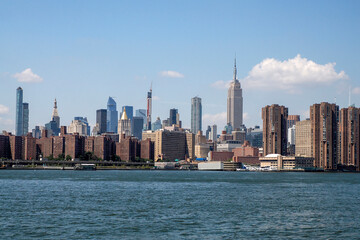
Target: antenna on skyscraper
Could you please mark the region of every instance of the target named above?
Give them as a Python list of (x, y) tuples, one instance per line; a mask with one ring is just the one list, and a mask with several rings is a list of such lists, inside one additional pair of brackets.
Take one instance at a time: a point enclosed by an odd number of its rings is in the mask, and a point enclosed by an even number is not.
[(352, 106), (351, 105), (351, 84), (349, 87), (349, 102), (348, 107)]
[(237, 73), (236, 62), (236, 53), (235, 51), (234, 65), (234, 78), (233, 76), (234, 80), (233, 78), (234, 82), (236, 82)]

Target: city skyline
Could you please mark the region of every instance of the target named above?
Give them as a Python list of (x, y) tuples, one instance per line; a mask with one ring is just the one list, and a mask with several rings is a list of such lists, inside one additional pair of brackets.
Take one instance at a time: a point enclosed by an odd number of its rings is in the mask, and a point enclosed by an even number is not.
[[(226, 99), (228, 84), (232, 77), (232, 62), (235, 51), (237, 55), (238, 76), (244, 91), (244, 122), (247, 127), (261, 125), (261, 107), (270, 104), (286, 105), (291, 115), (298, 114), (303, 119), (309, 116), (309, 106), (315, 103), (326, 102), (336, 103), (342, 108), (348, 106), (349, 88), (352, 93), (351, 102), (359, 106), (360, 94), (360, 71), (357, 67), (359, 32), (358, 2), (307, 2), (297, 3), (275, 2), (209, 2), (203, 12), (203, 4), (186, 2), (181, 5), (164, 2), (160, 9), (145, 2), (139, 9), (139, 4), (114, 2), (108, 18), (91, 18), (110, 10), (108, 7), (92, 2), (85, 6), (76, 2), (71, 10), (65, 7), (70, 3), (47, 3), (41, 1), (21, 6), (8, 1), (1, 3), (0, 25), (5, 37), (0, 40), (0, 47), (3, 53), (0, 57), (0, 81), (3, 92), (0, 97), (0, 130), (15, 131), (15, 89), (21, 85), (25, 94), (25, 101), (29, 103), (29, 131), (36, 125), (44, 125), (51, 120), (53, 99), (57, 98), (62, 125), (68, 126), (76, 115), (87, 117), (92, 128), (96, 122), (96, 110), (105, 108), (107, 98), (112, 95), (119, 106), (131, 105), (136, 109), (146, 109), (146, 93), (152, 81), (154, 92), (152, 99), (152, 121), (159, 117), (163, 120), (167, 118), (169, 109), (178, 108), (184, 128), (191, 128), (191, 97), (198, 95), (202, 97), (203, 113), (202, 131), (209, 125), (216, 124), (220, 132), (226, 123)], [(180, 6), (183, 12), (176, 11), (172, 17), (165, 12)], [(335, 13), (341, 16), (340, 20), (331, 18)], [(29, 17), (26, 12), (30, 8), (34, 16)], [(139, 32), (146, 34), (146, 38), (140, 37)], [(56, 12), (59, 7), (65, 11)], [(72, 20), (79, 20), (74, 26)], [(56, 19), (65, 20), (60, 23)], [(129, 14), (115, 14), (125, 12)]]

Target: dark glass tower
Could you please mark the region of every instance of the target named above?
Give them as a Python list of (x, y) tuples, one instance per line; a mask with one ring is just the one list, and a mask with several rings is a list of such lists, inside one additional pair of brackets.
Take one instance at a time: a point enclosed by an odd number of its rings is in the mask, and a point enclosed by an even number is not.
[(170, 113), (169, 120), (170, 120), (169, 122), (169, 126), (172, 126), (173, 124), (177, 124), (177, 117), (178, 109), (170, 109)]
[(99, 134), (105, 133), (107, 130), (107, 110), (105, 109), (98, 109), (96, 113), (96, 123), (98, 124), (99, 128)]

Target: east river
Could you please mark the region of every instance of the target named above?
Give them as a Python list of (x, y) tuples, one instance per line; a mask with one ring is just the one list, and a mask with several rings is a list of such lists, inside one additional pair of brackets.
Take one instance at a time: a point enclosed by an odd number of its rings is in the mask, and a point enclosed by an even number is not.
[(324, 173), (228, 172), (174, 171), (77, 171), (45, 170), (0, 170), (0, 239), (7, 239), (360, 239), (360, 174), (342, 173)]

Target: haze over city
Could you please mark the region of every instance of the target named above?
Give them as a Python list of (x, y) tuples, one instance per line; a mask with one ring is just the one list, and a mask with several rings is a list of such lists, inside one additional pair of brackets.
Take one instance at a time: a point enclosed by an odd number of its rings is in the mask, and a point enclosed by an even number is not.
[(30, 119), (29, 129), (50, 122), (54, 98), (58, 100), (58, 109), (63, 125), (69, 125), (75, 116), (87, 117), (91, 126), (95, 125), (96, 109), (105, 108), (109, 96), (114, 97), (120, 113), (122, 105), (130, 105), (137, 109), (146, 109), (146, 94), (152, 82), (153, 90), (152, 116), (154, 121), (158, 115), (162, 120), (168, 117), (170, 108), (177, 108), (184, 127), (190, 128), (191, 97), (198, 96), (202, 98), (203, 112), (203, 130), (214, 122), (221, 131), (226, 122), (226, 103), (228, 83), (232, 80), (234, 58), (236, 53), (238, 76), (243, 90), (244, 122), (247, 127), (262, 125), (260, 113), (263, 106), (275, 103), (288, 106), (290, 114), (300, 114), (302, 119), (309, 117), (309, 106), (321, 101), (336, 102), (341, 108), (349, 105), (349, 87), (351, 94), (351, 104), (359, 105), (360, 95), (359, 44), (360, 30), (359, 2), (319, 1), (288, 2), (248, 1), (211, 1), (203, 2), (181, 1), (159, 1), (155, 4), (141, 1), (123, 2), (114, 1), (104, 5), (94, 1), (63, 1), (59, 2), (39, 1), (28, 2), (18, 1), (5, 1), (0, 3), (0, 28), (3, 36), (0, 40), (0, 80), (2, 93), (0, 97), (0, 129), (15, 132), (15, 89), (20, 86), (24, 89), (24, 101), (29, 103)]

